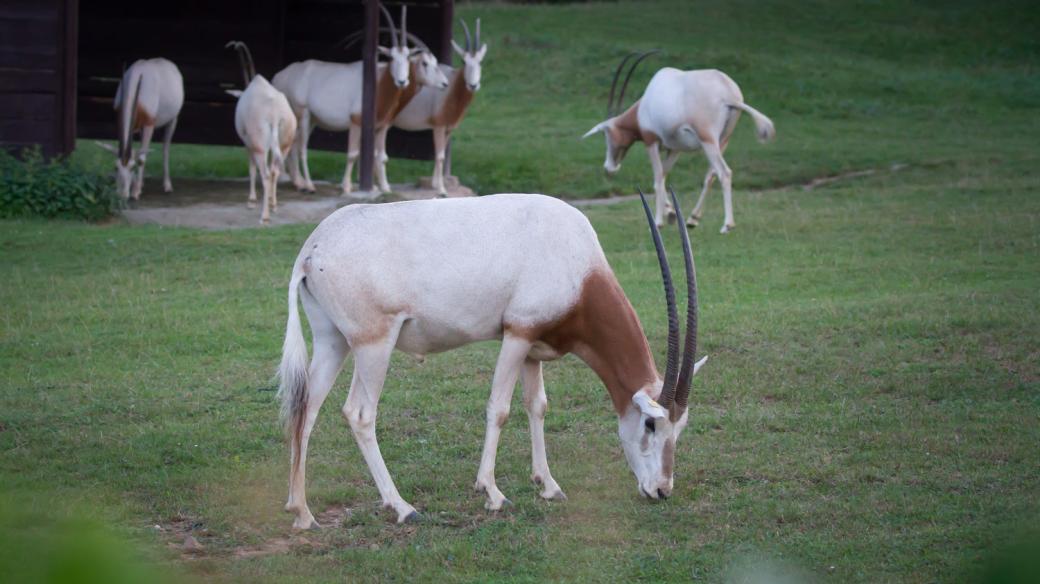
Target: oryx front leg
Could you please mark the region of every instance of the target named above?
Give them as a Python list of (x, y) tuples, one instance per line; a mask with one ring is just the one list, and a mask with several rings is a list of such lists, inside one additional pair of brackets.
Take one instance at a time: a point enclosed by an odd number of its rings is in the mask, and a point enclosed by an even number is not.
[[(296, 154), (299, 167), (297, 170), (298, 175), (303, 174), (294, 179), (294, 186), (299, 190), (313, 193), (316, 192), (316, 188), (312, 181), (309, 169), (309, 158), (308, 151), (309, 139), (313, 131), (314, 127), (309, 109), (305, 109), (298, 124), (298, 138), (296, 143), (292, 147)], [(295, 165), (291, 163), (289, 168), (293, 168)]]
[(547, 401), (542, 373), (542, 365), (540, 361), (528, 359), (524, 361), (522, 373), (523, 393), (523, 402), (528, 415), (532, 449), (532, 480), (543, 488), (539, 495), (544, 499), (565, 500), (566, 496), (551, 475), (547, 461), (544, 436), (544, 419), (547, 407)]
[(351, 182), (353, 167), (360, 154), (361, 129), (360, 126), (351, 125), (349, 132), (347, 158), (347, 163), (344, 176), (341, 184), (343, 197), (351, 194)]
[(172, 183), (170, 178), (169, 161), (170, 148), (173, 136), (177, 123), (176, 116), (166, 127), (164, 132), (163, 155), (163, 171), (164, 175), (163, 182), (163, 191), (168, 193), (173, 191)]
[[(305, 408), (298, 420), (290, 423), (290, 453), (291, 463), (288, 500), (285, 506), (285, 510), (296, 515), (293, 524), (293, 529), (309, 529), (319, 527), (307, 505), (305, 489), (306, 478), (306, 459), (309, 440), (319, 411), (334, 383), (349, 350), (346, 340), (303, 286), (301, 292), (302, 302), (313, 333), (314, 352), (308, 372)], [(301, 422), (302, 426), (293, 426)]]
[(724, 224), (719, 233), (726, 233), (735, 227), (733, 214), (731, 182), (732, 176), (732, 172), (724, 160), (719, 146), (713, 142), (705, 142), (703, 145), (704, 152), (715, 175), (718, 176), (722, 186), (724, 199)]
[(496, 486), (494, 474), (497, 448), (501, 430), (509, 415), (511, 398), (522, 366), (531, 347), (531, 343), (525, 339), (506, 335), (503, 340), (493, 379), (492, 389), (486, 412), (486, 433), (482, 457), (474, 488), (479, 492), (484, 492), (487, 497), (485, 508), (492, 511), (499, 510), (508, 501)]
[(392, 191), (387, 176), (387, 166), (388, 158), (385, 144), (389, 126), (387, 126), (376, 133), (375, 141), (377, 146), (374, 155), (374, 176), (377, 178), (378, 188), (381, 193), (388, 193)]
[(146, 162), (151, 140), (154, 132), (154, 126), (143, 126), (141, 133), (141, 146), (137, 158), (137, 173), (131, 194), (131, 198), (139, 200), (142, 191)]
[(715, 177), (714, 170), (709, 166), (704, 179), (702, 190), (695, 206), (686, 222), (689, 227), (697, 227), (702, 216), (704, 203), (709, 192)]
[(255, 157), (250, 152), (249, 163), (249, 195), (247, 203), (247, 207), (251, 209), (256, 208), (256, 203), (257, 199), (256, 192), (256, 177), (257, 169)]
[(413, 506), (403, 500), (390, 476), (379, 448), (376, 435), (376, 423), (378, 403), (384, 384), (391, 355), (400, 326), (399, 322), (385, 340), (353, 348), (355, 356), (355, 367), (350, 391), (342, 412), (350, 425), (357, 443), (374, 479), (384, 507), (391, 508), (397, 513), (397, 523), (418, 519), (418, 514)]
[(433, 133), (435, 156), (435, 162), (432, 180), (432, 186), (436, 191), (439, 196), (447, 196), (447, 190), (445, 185), (444, 170), (446, 159), (447, 133), (445, 126), (443, 126), (433, 128)]
[(659, 228), (664, 226), (665, 220), (671, 220), (675, 214), (668, 202), (668, 196), (665, 189), (666, 172), (663, 165), (660, 154), (660, 142), (655, 142), (647, 146), (647, 150), (654, 176), (655, 208), (655, 221)]

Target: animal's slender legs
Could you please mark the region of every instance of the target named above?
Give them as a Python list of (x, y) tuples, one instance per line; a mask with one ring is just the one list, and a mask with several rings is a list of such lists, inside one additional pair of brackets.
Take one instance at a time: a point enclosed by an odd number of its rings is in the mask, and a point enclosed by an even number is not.
[(308, 154), (309, 139), (313, 131), (314, 127), (311, 120), (311, 116), (309, 109), (305, 109), (299, 125), (300, 127), (298, 131), (300, 134), (301, 142), (299, 146), (299, 155), (303, 176), (303, 190), (310, 192), (315, 192), (316, 188), (313, 184), (309, 170), (309, 152)]
[(566, 499), (565, 495), (551, 475), (547, 461), (544, 434), (544, 419), (547, 406), (547, 401), (542, 373), (542, 365), (540, 361), (526, 359), (523, 364), (522, 374), (523, 394), (523, 402), (528, 415), (532, 449), (532, 480), (543, 487), (540, 496), (546, 499)]
[(360, 126), (351, 124), (349, 132), (347, 158), (347, 163), (345, 172), (342, 183), (342, 194), (345, 196), (351, 194), (351, 179), (354, 164), (359, 156), (360, 152), (361, 130)]
[(271, 161), (270, 159), (268, 167), (270, 178), (271, 211), (276, 211), (278, 206), (277, 193), (278, 180), (280, 176), (280, 171), (279, 164), (276, 163), (275, 155), (272, 150)]
[(511, 399), (521, 368), (531, 347), (531, 341), (514, 336), (506, 335), (503, 340), (493, 379), (491, 395), (486, 408), (486, 433), (482, 457), (474, 488), (479, 492), (483, 492), (488, 496), (484, 507), (489, 510), (499, 510), (507, 500), (495, 484), (494, 471), (498, 443), (502, 428), (508, 417)]
[(714, 171), (710, 165), (705, 175), (703, 183), (703, 187), (696, 204), (687, 221), (687, 225), (694, 228), (698, 225), (703, 213), (703, 205), (715, 177)]
[(309, 439), (319, 411), (334, 383), (349, 350), (347, 342), (303, 285), (300, 294), (305, 311), (313, 333), (314, 354), (308, 371), (307, 390), (307, 399), (303, 416), (303, 424), (299, 431), (290, 433), (290, 472), (288, 501), (285, 507), (286, 511), (297, 514), (293, 524), (294, 529), (306, 529), (318, 526), (307, 504), (305, 491), (306, 475), (306, 458)]
[(141, 145), (138, 156), (137, 178), (132, 192), (131, 197), (139, 200), (142, 190), (147, 156), (154, 130), (154, 126), (143, 126), (141, 134)]
[(164, 192), (168, 193), (173, 191), (172, 183), (170, 178), (169, 163), (169, 153), (173, 135), (178, 121), (176, 117), (166, 126), (164, 135), (163, 154), (163, 174), (164, 172), (163, 186)]
[(353, 347), (355, 366), (350, 392), (343, 408), (343, 414), (350, 425), (356, 440), (380, 493), (383, 506), (393, 508), (397, 515), (397, 522), (401, 523), (418, 517), (415, 509), (400, 496), (388, 471), (378, 445), (376, 434), (376, 421), (378, 404), (385, 380), (390, 359), (400, 328), (400, 323), (395, 323), (385, 339), (374, 343)]
[(255, 185), (257, 168), (255, 159), (251, 151), (250, 153), (249, 160), (249, 196), (247, 204), (247, 207), (251, 209), (256, 207), (256, 201), (257, 199)]
[(655, 220), (656, 224), (660, 227), (664, 226), (665, 218), (668, 206), (667, 201), (668, 196), (665, 191), (665, 173), (660, 155), (660, 144), (656, 142), (646, 147), (653, 171), (654, 177), (654, 190), (656, 203)]
[(432, 182), (432, 186), (440, 196), (447, 196), (447, 191), (445, 186), (444, 171), (446, 156), (447, 133), (445, 126), (438, 126), (433, 128), (433, 133), (435, 156), (435, 161)]
[(377, 130), (375, 139), (376, 149), (374, 157), (374, 169), (379, 191), (383, 193), (387, 193), (391, 192), (391, 188), (387, 178), (387, 167), (388, 157), (386, 154), (386, 140), (389, 129), (389, 125), (385, 127)]
[(261, 214), (260, 223), (265, 225), (270, 223), (270, 194), (271, 190), (270, 175), (265, 152), (262, 150), (251, 152), (252, 158), (260, 176), (263, 192), (263, 198), (261, 204)]
[(714, 172), (719, 178), (722, 185), (724, 200), (725, 221), (723, 226), (719, 232), (726, 233), (735, 227), (733, 216), (731, 184), (732, 172), (724, 160), (721, 151), (716, 143), (712, 142), (704, 142), (703, 147), (704, 151)]

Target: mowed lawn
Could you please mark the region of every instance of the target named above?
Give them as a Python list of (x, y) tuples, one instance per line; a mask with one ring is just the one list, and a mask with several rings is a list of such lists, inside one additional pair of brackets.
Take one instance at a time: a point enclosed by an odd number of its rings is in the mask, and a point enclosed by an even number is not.
[[(721, 196), (714, 191), (701, 228), (692, 232), (701, 294), (701, 348), (712, 357), (693, 384), (690, 426), (679, 443), (674, 496), (656, 505), (641, 499), (621, 451), (606, 391), (592, 372), (573, 356), (546, 365), (548, 462), (569, 501), (544, 503), (531, 482), (526, 416), (517, 395), (499, 449), (497, 483), (515, 506), (490, 515), (473, 487), (497, 342), (416, 360), (396, 354), (380, 406), (381, 449), (401, 493), (425, 515), (420, 525), (394, 526), (339, 411), (349, 382), (349, 364), (328, 400), (311, 443), (308, 473), (311, 510), (343, 516), (343, 525), (292, 537), (284, 504), (288, 466), (272, 381), (285, 328), (287, 275), (311, 225), (226, 232), (9, 220), (0, 225), (0, 564), (32, 571), (28, 558), (79, 554), (62, 534), (107, 532), (102, 541), (128, 542), (144, 573), (230, 581), (737, 581), (759, 572), (785, 572), (797, 581), (870, 582), (960, 581), (975, 576), (994, 554), (1029, 537), (1040, 520), (1040, 168), (1040, 91), (1036, 13), (1025, 3), (749, 3), (639, 2), (527, 7), (467, 4), (457, 10), (465, 18), (480, 16), (490, 47), (482, 92), (455, 143), (455, 171), (483, 192), (536, 190), (576, 198), (649, 187), (645, 155), (636, 146), (615, 182), (601, 177), (602, 140), (576, 141), (602, 114), (613, 65), (628, 49), (662, 47), (653, 65), (717, 66), (740, 82), (747, 100), (777, 123), (778, 142), (760, 147), (744, 119), (726, 156), (734, 170), (737, 231), (721, 236)], [(588, 209), (604, 248), (662, 363), (666, 327), (659, 273), (638, 202)], [(237, 176), (246, 173), (241, 149), (176, 147), (174, 175)], [(681, 159), (673, 180), (689, 209), (705, 163), (697, 156)], [(799, 185), (813, 178), (868, 168), (879, 172), (803, 190)], [(342, 154), (315, 155), (322, 177), (336, 180)], [(205, 548), (192, 559), (181, 559), (180, 543), (190, 532)], [(675, 229), (665, 232), (674, 267), (681, 263)], [(405, 177), (426, 172), (426, 163), (394, 163)], [(633, 98), (650, 74), (638, 74)]]

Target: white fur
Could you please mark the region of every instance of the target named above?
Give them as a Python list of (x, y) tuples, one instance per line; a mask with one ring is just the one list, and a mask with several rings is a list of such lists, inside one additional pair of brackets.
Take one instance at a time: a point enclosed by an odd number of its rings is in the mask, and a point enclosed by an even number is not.
[(257, 168), (259, 170), (264, 193), (260, 223), (265, 224), (270, 222), (270, 211), (277, 208), (277, 181), (283, 167), (283, 162), (296, 131), (296, 119), (285, 96), (271, 85), (264, 77), (257, 75), (240, 95), (235, 109), (235, 127), (249, 154), (250, 182), (249, 205), (254, 206), (256, 199), (255, 184)]
[[(702, 149), (709, 162), (709, 168), (700, 197), (688, 220), (689, 226), (697, 225), (701, 216), (703, 203), (714, 177), (719, 177), (723, 185), (725, 220), (721, 231), (725, 233), (734, 227), (731, 186), (732, 173), (722, 156), (724, 149), (741, 111), (749, 113), (755, 122), (759, 139), (764, 142), (776, 136), (773, 124), (767, 117), (745, 103), (739, 87), (730, 77), (718, 70), (681, 71), (673, 68), (663, 68), (654, 75), (636, 106), (639, 131), (657, 136), (658, 140), (646, 146), (654, 173), (654, 189), (657, 201), (655, 219), (659, 226), (664, 224), (666, 212), (670, 211), (665, 181), (680, 152)], [(603, 168), (610, 174), (617, 172), (628, 147), (613, 143), (609, 129), (615, 128), (621, 115), (595, 125), (584, 137), (603, 131), (607, 138), (607, 158)]]
[(136, 153), (132, 150), (128, 164), (123, 164), (119, 157), (118, 150), (101, 143), (97, 144), (116, 154), (117, 190), (123, 198), (139, 199), (143, 183), (145, 164), (154, 130), (159, 127), (165, 127), (163, 142), (164, 192), (172, 192), (172, 185), (169, 174), (169, 150), (178, 117), (184, 101), (183, 79), (175, 64), (162, 58), (136, 60), (126, 71), (118, 87), (112, 106), (120, 118), (119, 125), (122, 134), (116, 143), (128, 142), (132, 145), (132, 131), (131, 124), (135, 99), (139, 107), (154, 123), (143, 126), (141, 130), (141, 147)]

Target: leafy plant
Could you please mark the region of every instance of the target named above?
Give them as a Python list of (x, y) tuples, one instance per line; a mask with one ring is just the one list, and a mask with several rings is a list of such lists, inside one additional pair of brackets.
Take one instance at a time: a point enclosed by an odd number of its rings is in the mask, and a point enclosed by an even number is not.
[(120, 202), (109, 177), (62, 158), (46, 159), (38, 147), (24, 151), (22, 160), (0, 149), (0, 217), (5, 218), (34, 216), (48, 218), (79, 219), (94, 221), (109, 217), (119, 208)]

